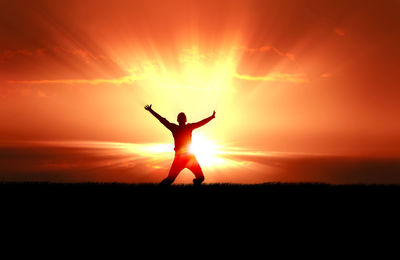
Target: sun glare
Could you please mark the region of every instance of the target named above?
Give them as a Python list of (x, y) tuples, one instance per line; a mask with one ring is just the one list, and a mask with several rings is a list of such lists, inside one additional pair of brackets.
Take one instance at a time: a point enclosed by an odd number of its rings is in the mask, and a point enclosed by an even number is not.
[[(200, 133), (193, 133), (191, 147), (190, 145), (190, 150), (196, 157), (201, 166), (209, 167), (212, 166), (220, 166), (228, 164), (228, 160), (222, 158), (218, 156), (221, 153), (222, 147), (206, 137)], [(146, 144), (119, 144), (118, 148), (119, 147), (126, 149), (132, 153), (137, 153), (143, 156), (147, 156), (154, 157), (160, 159), (165, 158), (169, 158), (169, 154), (174, 152), (173, 144), (164, 144), (160, 143)]]
[(223, 159), (218, 157), (218, 153), (219, 147), (216, 143), (207, 138), (203, 135), (199, 133), (193, 133), (192, 142), (190, 149), (191, 152), (194, 153), (201, 166), (213, 166), (218, 165), (223, 163), (224, 161)]
[[(135, 59), (127, 63), (133, 78), (141, 78), (137, 82), (146, 93), (142, 100), (151, 100), (157, 111), (171, 122), (175, 122), (174, 118), (179, 111), (184, 111), (189, 117), (188, 122), (196, 121), (210, 115), (213, 110), (224, 115), (219, 120), (223, 119), (227, 121), (235, 114), (230, 104), (233, 97), (236, 93), (235, 85), (233, 82), (239, 57), (237, 49), (230, 47), (218, 54), (211, 52), (202, 52), (196, 47), (189, 49), (182, 49), (178, 56), (178, 66), (172, 62), (161, 57), (141, 63)], [(233, 161), (222, 158), (221, 153), (223, 147), (199, 132), (193, 131), (191, 150), (202, 167), (212, 167), (233, 166)], [(173, 146), (164, 144), (148, 144), (145, 149), (141, 149), (141, 154), (155, 156), (159, 158), (167, 156), (174, 152)], [(214, 135), (218, 131), (225, 131), (225, 124), (220, 124), (215, 128)], [(163, 130), (161, 126), (159, 131)]]

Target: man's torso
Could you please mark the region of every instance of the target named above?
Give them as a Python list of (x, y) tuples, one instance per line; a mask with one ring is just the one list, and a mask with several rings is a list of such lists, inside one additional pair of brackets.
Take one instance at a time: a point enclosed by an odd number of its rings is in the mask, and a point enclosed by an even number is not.
[(172, 133), (174, 138), (175, 148), (174, 148), (177, 153), (186, 153), (190, 152), (190, 148), (192, 136), (192, 133), (193, 129), (190, 124), (188, 124), (183, 126), (175, 125), (175, 123), (171, 129), (170, 129)]

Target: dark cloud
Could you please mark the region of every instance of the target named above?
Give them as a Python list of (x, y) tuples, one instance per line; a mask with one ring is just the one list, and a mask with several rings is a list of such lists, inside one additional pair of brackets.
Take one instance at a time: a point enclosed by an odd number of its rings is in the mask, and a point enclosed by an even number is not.
[[(347, 156), (300, 154), (279, 154), (277, 155), (254, 156), (250, 155), (240, 155), (229, 157), (235, 160), (243, 160), (250, 161), (276, 169), (279, 174), (272, 176), (270, 181), (283, 182), (320, 182), (334, 184), (400, 184), (400, 157), (379, 157), (357, 156)], [(266, 169), (266, 174), (269, 172)]]
[[(114, 182), (143, 183), (158, 182), (166, 176), (170, 165), (171, 156), (159, 158), (157, 154), (149, 154), (145, 155), (118, 147), (113, 143), (61, 142), (39, 143), (19, 142), (21, 143), (3, 143), (0, 148), (0, 180), (5, 181), (39, 181), (62, 182)], [(225, 182), (252, 183), (275, 182), (320, 182), (334, 184), (400, 184), (400, 158), (383, 157), (327, 156), (304, 154), (274, 154), (252, 153), (238, 151), (234, 153), (220, 153), (221, 158), (231, 160), (233, 166), (226, 165), (222, 168), (204, 168), (207, 182)], [(182, 172), (177, 183), (191, 181), (191, 174)]]

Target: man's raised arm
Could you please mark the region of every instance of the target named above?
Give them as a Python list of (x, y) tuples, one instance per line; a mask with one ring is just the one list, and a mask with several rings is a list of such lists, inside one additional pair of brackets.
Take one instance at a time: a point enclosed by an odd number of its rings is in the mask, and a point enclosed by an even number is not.
[(191, 124), (193, 128), (197, 128), (202, 126), (206, 124), (210, 121), (215, 118), (215, 113), (216, 115), (215, 110), (212, 115), (209, 117), (202, 120), (198, 122), (194, 123)]
[(166, 118), (164, 118), (157, 113), (152, 109), (152, 105), (146, 105), (144, 108), (148, 111), (155, 117), (166, 127), (170, 130), (171, 124)]

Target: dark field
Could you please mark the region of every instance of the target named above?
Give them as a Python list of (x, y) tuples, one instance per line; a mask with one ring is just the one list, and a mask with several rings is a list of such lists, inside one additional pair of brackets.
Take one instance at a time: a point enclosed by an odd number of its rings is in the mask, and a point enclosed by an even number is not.
[(197, 233), (203, 227), (213, 227), (216, 233), (221, 227), (232, 232), (240, 225), (242, 230), (248, 228), (254, 231), (263, 226), (267, 230), (296, 227), (306, 229), (311, 226), (327, 225), (331, 228), (339, 223), (364, 228), (363, 223), (384, 225), (390, 219), (396, 219), (399, 215), (397, 210), (400, 192), (400, 185), (331, 185), (320, 183), (268, 183), (253, 185), (219, 184), (207, 184), (197, 187), (190, 185), (173, 185), (169, 187), (163, 187), (153, 184), (91, 183), (76, 183), (2, 182), (0, 186), (1, 207), (2, 213), (8, 219), (35, 226), (36, 221), (43, 223), (54, 223), (59, 227), (71, 222), (80, 226), (90, 226), (96, 230), (104, 225), (119, 226), (121, 231), (128, 227), (135, 229), (154, 227), (158, 229), (169, 228), (173, 229), (178, 228)]
[(4, 199), (22, 198), (28, 200), (40, 197), (45, 200), (61, 199), (82, 201), (86, 199), (91, 199), (95, 202), (112, 200), (116, 202), (121, 201), (132, 203), (137, 202), (154, 201), (158, 203), (166, 203), (196, 199), (200, 199), (204, 202), (214, 203), (219, 200), (238, 203), (245, 201), (249, 203), (255, 202), (268, 203), (278, 203), (282, 201), (305, 203), (305, 199), (309, 202), (316, 202), (320, 200), (348, 202), (352, 200), (367, 201), (371, 203), (382, 199), (389, 200), (400, 198), (400, 185), (332, 185), (321, 183), (272, 183), (240, 185), (236, 184), (204, 184), (198, 187), (180, 184), (164, 187), (154, 184), (95, 183), (65, 183), (31, 182), (1, 182), (0, 187), (0, 193)]
[(0, 182), (0, 188), (1, 192), (25, 192), (27, 191), (37, 193), (49, 192), (53, 193), (74, 192), (82, 193), (91, 192), (107, 192), (114, 193), (125, 192), (134, 194), (159, 192), (164, 193), (179, 193), (183, 192), (188, 193), (206, 193), (210, 192), (219, 193), (282, 193), (303, 193), (348, 192), (352, 193), (357, 192), (364, 192), (385, 193), (389, 192), (400, 193), (400, 185), (370, 185), (364, 184), (334, 185), (323, 183), (281, 183), (243, 184), (216, 183), (214, 184), (204, 184), (200, 186), (195, 186), (188, 184), (174, 184), (166, 187), (148, 183), (140, 184), (112, 183), (63, 183), (41, 182)]
[(197, 187), (189, 184), (174, 184), (166, 187), (155, 184), (146, 184), (104, 183), (62, 183), (40, 182), (0, 182), (0, 191), (8, 193), (31, 192), (39, 194), (49, 192), (54, 194), (61, 193), (109, 193), (130, 193), (135, 194), (158, 193), (184, 193), (188, 194), (193, 193), (249, 193), (332, 193), (374, 193), (378, 194), (387, 193), (400, 193), (400, 185), (370, 185), (364, 184), (334, 185), (323, 183), (280, 183), (246, 184), (231, 184), (227, 183), (205, 184)]

